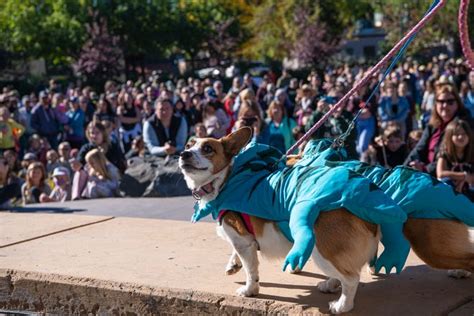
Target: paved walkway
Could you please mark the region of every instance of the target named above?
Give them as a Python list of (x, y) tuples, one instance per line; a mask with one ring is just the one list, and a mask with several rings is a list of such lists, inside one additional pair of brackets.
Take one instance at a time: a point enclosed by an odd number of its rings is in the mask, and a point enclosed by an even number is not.
[[(246, 281), (243, 271), (233, 276), (224, 276), (224, 267), (232, 249), (215, 235), (215, 223), (192, 224), (187, 221), (69, 214), (23, 213), (0, 212), (0, 309), (49, 311), (56, 314), (91, 313), (116, 313), (155, 314), (164, 312), (189, 314), (204, 313), (283, 313), (298, 314), (303, 311), (313, 314), (327, 313), (327, 302), (336, 299), (336, 295), (319, 293), (314, 285), (325, 278), (310, 262), (300, 276), (281, 272), (281, 262), (261, 262), (261, 294), (256, 298), (242, 298), (234, 296), (235, 290)], [(415, 255), (411, 253), (407, 266), (401, 275), (373, 277), (364, 272), (357, 296), (353, 315), (474, 315), (474, 279), (456, 280), (449, 278), (444, 271), (434, 270), (424, 265)], [(179, 217), (189, 219), (192, 209), (181, 209), (180, 205), (191, 201), (176, 200), (177, 209), (160, 210), (166, 216), (173, 212), (181, 212)], [(120, 207), (120, 201), (114, 200), (106, 212)], [(148, 200), (159, 209), (164, 202)], [(137, 202), (147, 202), (137, 198)]]

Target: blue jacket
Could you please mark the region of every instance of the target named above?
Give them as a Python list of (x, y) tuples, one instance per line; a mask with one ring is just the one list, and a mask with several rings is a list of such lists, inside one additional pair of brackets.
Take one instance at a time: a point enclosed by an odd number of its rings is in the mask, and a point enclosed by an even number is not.
[(353, 171), (343, 167), (337, 168), (321, 166), (314, 167), (298, 166), (288, 168), (279, 160), (282, 156), (281, 152), (272, 147), (255, 143), (251, 143), (235, 157), (230, 177), (216, 199), (206, 204), (197, 204), (193, 217), (193, 221), (197, 221), (203, 217), (212, 214), (215, 219), (220, 210), (226, 209), (244, 213), (274, 221), (288, 221), (291, 234), (294, 241), (293, 247), (286, 259), (284, 267), (290, 264), (293, 269), (298, 266), (302, 268), (308, 259), (314, 247), (315, 237), (313, 228), (320, 212), (327, 211), (343, 207), (362, 219), (376, 224), (387, 223), (403, 223), (406, 219), (406, 214), (372, 182)]
[[(385, 168), (379, 165), (373, 166), (356, 160), (343, 161), (346, 156), (343, 150), (336, 150), (331, 147), (332, 141), (325, 139), (310, 141), (305, 149), (303, 157), (296, 165), (338, 167), (343, 167), (354, 171), (373, 181), (377, 185), (395, 202), (402, 208), (409, 218), (440, 219), (458, 220), (470, 226), (474, 226), (474, 204), (465, 196), (457, 192), (450, 186), (439, 181), (428, 174), (407, 167), (401, 166), (390, 169)], [(376, 272), (384, 266), (388, 273), (394, 266), (400, 273), (405, 263), (410, 247), (403, 234), (403, 226), (398, 223), (392, 224), (381, 224), (382, 239), (385, 249), (381, 256), (375, 261)]]

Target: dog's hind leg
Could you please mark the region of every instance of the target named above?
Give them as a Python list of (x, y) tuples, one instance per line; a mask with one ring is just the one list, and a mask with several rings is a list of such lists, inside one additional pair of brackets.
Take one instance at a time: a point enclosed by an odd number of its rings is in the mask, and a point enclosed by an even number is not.
[(258, 246), (254, 236), (247, 232), (244, 224), (239, 216), (231, 212), (228, 212), (223, 219), (222, 224), (217, 229), (219, 235), (223, 237), (229, 242), (230, 242), (241, 261), (246, 274), (246, 284), (237, 290), (237, 294), (241, 296), (256, 296), (259, 292), (259, 281), (258, 260), (257, 249), (258, 251)]
[(226, 275), (231, 275), (235, 274), (240, 271), (242, 267), (242, 263), (237, 253), (234, 248), (232, 253), (226, 266), (225, 271)]

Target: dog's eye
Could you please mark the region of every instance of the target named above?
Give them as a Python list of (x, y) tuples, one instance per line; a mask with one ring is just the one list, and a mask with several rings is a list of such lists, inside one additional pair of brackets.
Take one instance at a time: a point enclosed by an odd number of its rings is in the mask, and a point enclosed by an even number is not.
[(213, 152), (213, 148), (209, 145), (204, 145), (202, 149), (204, 153), (208, 154)]

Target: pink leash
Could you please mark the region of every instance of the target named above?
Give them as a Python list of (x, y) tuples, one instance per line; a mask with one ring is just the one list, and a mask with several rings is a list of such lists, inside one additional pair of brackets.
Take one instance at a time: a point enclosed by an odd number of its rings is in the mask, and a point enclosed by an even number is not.
[[(440, 2), (421, 20), (392, 48), (364, 77), (347, 93), (309, 130), (291, 147), (287, 150), (286, 155), (289, 155), (305, 141), (336, 111), (344, 104), (347, 102), (352, 95), (368, 82), (368, 80), (382, 68), (397, 52), (413, 34), (419, 31), (436, 13), (440, 9), (446, 4), (446, 0), (440, 0)], [(463, 0), (468, 2), (470, 0)]]
[(474, 52), (473, 52), (469, 37), (468, 22), (468, 18), (469, 4), (470, 0), (461, 0), (460, 3), (458, 19), (458, 26), (460, 34), (460, 42), (462, 47), (463, 53), (470, 67), (474, 72)]

